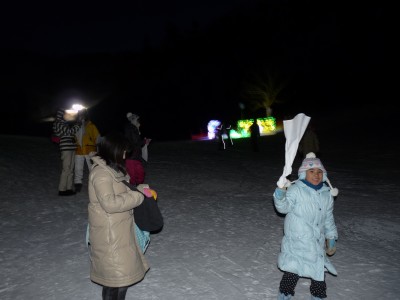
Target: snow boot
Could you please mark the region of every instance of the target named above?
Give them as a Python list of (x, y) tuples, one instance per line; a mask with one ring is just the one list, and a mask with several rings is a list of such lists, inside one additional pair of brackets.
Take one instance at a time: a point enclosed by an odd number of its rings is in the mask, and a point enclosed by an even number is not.
[(284, 293), (279, 293), (277, 299), (278, 300), (289, 300), (293, 297), (292, 296), (291, 294), (287, 295), (283, 294)]
[(76, 183), (75, 186), (75, 192), (81, 192), (82, 188), (82, 184), (80, 183)]
[(61, 196), (68, 196), (75, 195), (76, 193), (75, 191), (71, 190), (67, 190), (65, 191), (59, 191), (58, 195)]

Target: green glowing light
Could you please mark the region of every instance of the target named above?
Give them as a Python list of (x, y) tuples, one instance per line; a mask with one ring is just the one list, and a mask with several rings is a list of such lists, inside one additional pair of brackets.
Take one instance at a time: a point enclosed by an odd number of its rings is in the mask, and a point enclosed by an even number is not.
[[(237, 123), (237, 130), (231, 129), (230, 132), (230, 136), (235, 139), (242, 138), (250, 137), (251, 134), (249, 129), (252, 124), (253, 124), (254, 120), (255, 119), (246, 119), (242, 120), (238, 120)], [(265, 135), (274, 134), (276, 131), (276, 120), (274, 117), (270, 116), (271, 117), (263, 118), (257, 118), (256, 120), (258, 125), (260, 129), (260, 135)]]

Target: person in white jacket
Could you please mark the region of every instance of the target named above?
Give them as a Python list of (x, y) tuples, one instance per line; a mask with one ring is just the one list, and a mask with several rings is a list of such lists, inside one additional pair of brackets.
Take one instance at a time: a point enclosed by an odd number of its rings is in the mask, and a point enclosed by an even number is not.
[(315, 300), (326, 298), (325, 267), (333, 276), (338, 274), (327, 257), (335, 253), (338, 234), (333, 215), (334, 198), (337, 194), (337, 188), (333, 189), (328, 179), (326, 170), (314, 153), (309, 153), (303, 161), (298, 172), (299, 179), (292, 184), (287, 184), (287, 189), (277, 187), (273, 195), (275, 207), (279, 213), (286, 214), (284, 224), (284, 234), (281, 245), (281, 249), (278, 259), (278, 266), (284, 273), (280, 282), (278, 300), (289, 300), (295, 294), (294, 290), (300, 277), (311, 278), (310, 288), (311, 298)]

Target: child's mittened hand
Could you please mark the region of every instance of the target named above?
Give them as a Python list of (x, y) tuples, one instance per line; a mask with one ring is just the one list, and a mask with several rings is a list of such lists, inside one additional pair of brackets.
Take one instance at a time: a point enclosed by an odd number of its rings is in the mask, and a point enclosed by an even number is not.
[(145, 188), (149, 189), (149, 185), (147, 184), (139, 184), (139, 186), (138, 184), (136, 188), (140, 191), (138, 192), (142, 192), (140, 193), (145, 194), (144, 189), (147, 189)]
[(286, 193), (286, 190), (285, 189), (277, 188), (276, 188), (274, 193), (276, 198), (279, 199), (283, 199)]
[(277, 184), (277, 186), (281, 189), (282, 189), (286, 186), (285, 185), (287, 182), (288, 181), (286, 177), (282, 176), (281, 176), (278, 181)]
[(327, 239), (326, 242), (326, 253), (330, 256), (334, 255), (336, 251), (336, 243), (335, 239)]
[(156, 200), (157, 199), (157, 195), (156, 191), (152, 190), (154, 189), (147, 188), (143, 188), (143, 193), (144, 193), (146, 197), (152, 197)]
[(151, 189), (149, 188), (143, 188), (143, 194), (147, 197), (152, 197)]
[(284, 188), (288, 188), (290, 185), (291, 187), (291, 183), (286, 177), (282, 176), (281, 176), (277, 183), (277, 186), (282, 189)]

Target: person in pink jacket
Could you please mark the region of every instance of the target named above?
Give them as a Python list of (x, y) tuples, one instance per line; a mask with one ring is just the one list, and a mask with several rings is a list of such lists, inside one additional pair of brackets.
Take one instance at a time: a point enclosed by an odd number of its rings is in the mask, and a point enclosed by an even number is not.
[(125, 162), (126, 170), (130, 177), (130, 179), (129, 183), (136, 185), (144, 183), (145, 179), (145, 172), (144, 163), (142, 158), (141, 151), (140, 150), (136, 148), (126, 160)]
[(142, 138), (139, 128), (140, 128), (139, 116), (135, 114), (129, 113), (127, 114), (128, 122), (125, 126), (124, 131), (124, 135), (129, 142), (129, 150), (126, 154), (126, 170), (130, 177), (130, 183), (134, 185), (140, 184), (144, 182), (145, 174), (145, 170), (144, 166), (147, 159), (143, 157), (143, 149), (147, 149), (147, 147), (151, 140), (150, 139)]

